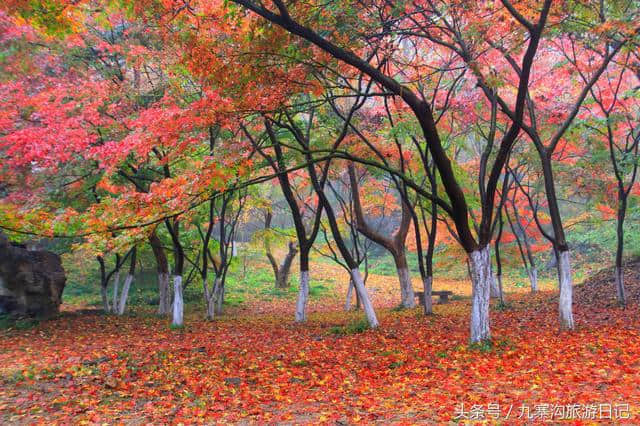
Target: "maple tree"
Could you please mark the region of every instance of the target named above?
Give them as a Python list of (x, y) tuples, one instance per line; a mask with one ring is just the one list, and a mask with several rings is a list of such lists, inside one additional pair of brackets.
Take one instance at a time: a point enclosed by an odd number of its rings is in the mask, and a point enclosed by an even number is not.
[[(85, 301), (63, 306), (63, 315), (26, 331), (19, 319), (0, 341), (0, 420), (23, 422), (161, 422), (388, 422), (453, 421), (459, 402), (566, 404), (613, 400), (639, 415), (637, 317), (621, 308), (638, 303), (637, 262), (625, 267), (625, 254), (639, 254), (629, 229), (637, 221), (640, 132), (640, 9), (636, 1), (358, 1), (324, 2), (229, 0), (8, 0), (0, 8), (0, 228), (18, 242), (41, 236), (66, 255), (65, 264), (99, 280), (99, 305), (109, 316), (84, 315)], [(615, 243), (611, 285), (598, 274), (574, 288), (572, 268), (590, 269), (582, 255), (600, 267), (608, 249), (604, 236), (587, 250), (574, 242), (583, 237), (582, 222), (603, 233), (615, 218)], [(456, 295), (449, 304), (433, 304), (433, 291)], [(415, 308), (414, 277), (422, 287), (422, 316)], [(139, 295), (146, 291), (157, 308), (141, 305)], [(298, 261), (296, 289), (287, 284)], [(551, 313), (556, 310), (564, 333), (558, 333)], [(259, 256), (253, 256), (252, 238), (261, 240)], [(153, 286), (141, 279), (152, 270)], [(614, 292), (621, 309), (610, 303)], [(238, 273), (241, 251), (244, 273)]]

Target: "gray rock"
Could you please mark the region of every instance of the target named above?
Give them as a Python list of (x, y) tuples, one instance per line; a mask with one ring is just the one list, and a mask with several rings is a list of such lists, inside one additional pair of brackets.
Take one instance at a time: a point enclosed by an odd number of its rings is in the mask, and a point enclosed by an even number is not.
[(36, 317), (48, 317), (58, 313), (62, 298), (62, 294), (66, 281), (65, 273), (58, 255), (48, 251), (29, 251), (18, 245), (12, 245), (4, 234), (0, 230), (0, 314), (26, 315)]

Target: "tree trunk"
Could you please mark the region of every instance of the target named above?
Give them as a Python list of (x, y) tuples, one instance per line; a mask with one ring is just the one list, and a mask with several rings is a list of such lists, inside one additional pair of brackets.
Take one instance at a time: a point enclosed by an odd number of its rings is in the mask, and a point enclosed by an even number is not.
[(125, 310), (129, 292), (130, 287), (133, 280), (135, 276), (128, 274), (125, 280), (120, 297), (120, 300), (118, 306), (118, 315), (123, 315)]
[(620, 190), (619, 199), (619, 204), (617, 218), (617, 228), (616, 232), (617, 236), (615, 267), (615, 282), (616, 286), (618, 303), (622, 306), (626, 306), (626, 293), (624, 285), (623, 268), (622, 262), (623, 258), (624, 242), (624, 223), (627, 205), (627, 199), (622, 190)]
[(627, 305), (626, 304), (626, 293), (624, 285), (624, 278), (623, 271), (622, 267), (616, 266), (615, 269), (615, 281), (616, 285), (618, 302), (623, 306)]
[(207, 311), (207, 319), (212, 321), (215, 317), (215, 309), (216, 303), (215, 296), (219, 285), (219, 281), (217, 277), (214, 281), (213, 286), (210, 290), (205, 281), (204, 285), (203, 283), (204, 289), (204, 294)]
[(490, 289), (492, 278), (490, 249), (488, 245), (478, 250), (474, 251), (469, 254), (469, 264), (472, 280), (472, 301), (470, 331), (472, 335), (470, 339), (473, 344), (491, 339), (489, 315), (490, 299)]
[(353, 281), (350, 277), (346, 298), (345, 307), (345, 311), (349, 311), (351, 310), (351, 306), (353, 295), (354, 286)]
[(119, 296), (119, 284), (120, 272), (119, 270), (115, 272), (114, 277), (114, 282), (112, 298), (112, 306), (111, 308), (113, 313), (117, 313), (118, 308)]
[(395, 261), (401, 292), (401, 306), (404, 308), (415, 308), (415, 297), (405, 255), (403, 248), (401, 253)]
[(104, 313), (109, 313), (111, 308), (110, 307), (107, 293), (108, 281), (108, 277), (106, 271), (104, 259), (102, 256), (97, 256), (97, 260), (99, 264), (100, 270), (101, 282), (100, 280), (102, 301)]
[(351, 275), (356, 291), (358, 294), (364, 310), (370, 328), (377, 328), (379, 325), (374, 309), (363, 281), (362, 277), (358, 268), (354, 268), (351, 272)]
[(490, 297), (493, 298), (500, 298), (500, 291), (497, 276), (492, 273), (491, 277), (490, 288)]
[(574, 321), (572, 311), (572, 279), (570, 261), (570, 252), (566, 250), (559, 252), (558, 258), (559, 290), (560, 294), (559, 299), (559, 310), (561, 328), (570, 330), (574, 328)]
[(425, 315), (429, 315), (433, 313), (432, 293), (432, 289), (433, 277), (429, 275), (424, 278), (423, 283), (423, 299), (424, 311)]
[(101, 285), (101, 293), (103, 308), (105, 312), (106, 313), (110, 312), (110, 307), (108, 299), (107, 290), (107, 286), (105, 285)]
[(217, 278), (219, 282), (217, 287), (217, 291), (214, 296), (215, 298), (215, 312), (217, 315), (221, 315), (223, 311), (224, 298), (225, 294), (225, 289), (224, 284), (220, 278), (219, 277)]
[(170, 275), (167, 273), (159, 273), (158, 276), (159, 294), (159, 298), (158, 315), (165, 315), (169, 314), (170, 310), (171, 300), (171, 296), (169, 287)]
[(496, 277), (498, 285), (499, 298), (500, 302), (500, 303), (504, 305), (505, 301), (504, 300), (503, 286), (502, 281), (502, 274), (497, 274)]
[(172, 318), (172, 325), (180, 327), (183, 325), (183, 311), (184, 307), (182, 281), (182, 276), (177, 275), (173, 277), (174, 289), (173, 307)]
[(308, 300), (309, 292), (309, 270), (304, 270), (300, 272), (300, 283), (298, 297), (296, 306), (295, 319), (296, 322), (305, 322), (307, 318), (306, 315), (306, 308)]
[(534, 267), (529, 270), (529, 278), (531, 286), (531, 292), (534, 293), (538, 291), (538, 279), (537, 268)]
[(289, 248), (287, 254), (283, 260), (278, 268), (277, 279), (278, 282), (277, 285), (280, 288), (289, 288), (289, 277), (292, 264), (295, 257), (298, 252), (297, 245), (293, 242), (289, 242)]
[(120, 297), (120, 301), (118, 307), (118, 315), (123, 315), (125, 310), (127, 300), (131, 284), (134, 278), (137, 254), (137, 250), (135, 246), (134, 246), (131, 251), (130, 265), (127, 277), (126, 277)]

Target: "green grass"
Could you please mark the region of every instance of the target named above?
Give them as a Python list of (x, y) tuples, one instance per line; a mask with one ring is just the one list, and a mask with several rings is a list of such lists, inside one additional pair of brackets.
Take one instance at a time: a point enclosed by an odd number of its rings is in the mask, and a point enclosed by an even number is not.
[(40, 324), (40, 320), (32, 318), (19, 318), (8, 315), (0, 315), (0, 330), (7, 330), (11, 329), (18, 330), (25, 330), (33, 328)]
[[(261, 258), (255, 253), (249, 253), (246, 260), (242, 257), (236, 257), (231, 265), (226, 279), (225, 306), (239, 306), (250, 300), (257, 299), (267, 301), (278, 299), (296, 300), (298, 289), (298, 276), (295, 272), (290, 274), (289, 287), (280, 289), (275, 287), (275, 280), (271, 268), (266, 265), (257, 263)], [(82, 270), (71, 264), (67, 269), (68, 280), (63, 295), (63, 300), (65, 304), (94, 306), (98, 308), (102, 306), (100, 291), (100, 280), (97, 269), (97, 264), (89, 263), (89, 267), (96, 267)], [(156, 268), (146, 268), (136, 273), (129, 292), (128, 307), (153, 307), (159, 305)], [(184, 296), (185, 305), (201, 307), (203, 303), (203, 287), (199, 276), (194, 276), (191, 282), (187, 284), (187, 273), (183, 278), (185, 283)], [(326, 278), (322, 280), (312, 280), (310, 284), (310, 296), (316, 298), (324, 296), (330, 292), (330, 285), (334, 279)], [(109, 282), (108, 293), (109, 302), (112, 302), (113, 279)], [(120, 279), (120, 290), (125, 278), (123, 270)], [(131, 314), (139, 315), (138, 309)], [(295, 270), (295, 265), (291, 268)]]
[(342, 326), (334, 326), (329, 329), (329, 333), (338, 336), (345, 336), (357, 334), (362, 333), (369, 329), (369, 323), (364, 319), (359, 319)]

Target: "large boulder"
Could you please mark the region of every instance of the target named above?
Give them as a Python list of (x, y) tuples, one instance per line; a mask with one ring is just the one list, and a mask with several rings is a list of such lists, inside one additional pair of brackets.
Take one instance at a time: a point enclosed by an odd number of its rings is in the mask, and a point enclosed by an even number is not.
[(48, 317), (58, 313), (66, 280), (65, 273), (58, 255), (48, 251), (29, 251), (22, 247), (11, 244), (5, 235), (0, 232), (0, 314), (26, 315), (37, 317)]

